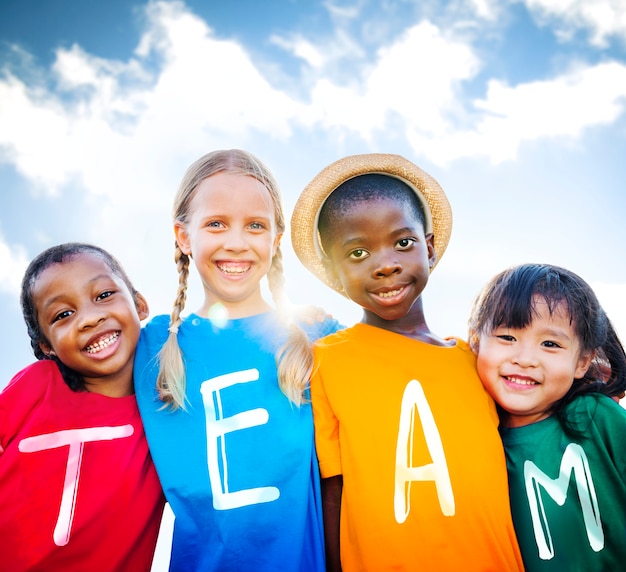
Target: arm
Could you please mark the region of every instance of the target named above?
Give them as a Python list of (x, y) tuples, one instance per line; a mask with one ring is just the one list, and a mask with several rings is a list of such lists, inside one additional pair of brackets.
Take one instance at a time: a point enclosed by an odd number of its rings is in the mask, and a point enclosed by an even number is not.
[(327, 572), (341, 572), (340, 549), (340, 514), (343, 479), (342, 475), (338, 475), (331, 477), (322, 479), (321, 484), (323, 517), (326, 552), (326, 566)]

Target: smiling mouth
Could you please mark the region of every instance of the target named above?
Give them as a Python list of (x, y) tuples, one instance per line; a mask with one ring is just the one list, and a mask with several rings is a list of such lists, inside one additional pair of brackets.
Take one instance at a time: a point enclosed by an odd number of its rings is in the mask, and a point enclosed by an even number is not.
[(526, 378), (522, 378), (514, 376), (503, 376), (505, 380), (511, 383), (516, 385), (529, 386), (539, 385), (538, 382), (531, 379)]
[(379, 297), (384, 298), (391, 298), (397, 295), (402, 292), (403, 288), (399, 288), (399, 289), (392, 290), (387, 292), (381, 292), (377, 294), (375, 294)]
[(241, 275), (246, 273), (251, 267), (250, 263), (231, 262), (227, 263), (221, 262), (216, 264), (219, 270), (225, 274), (234, 275)]
[(101, 338), (96, 342), (89, 345), (85, 347), (84, 351), (89, 354), (95, 354), (110, 346), (119, 338), (120, 332), (115, 332), (105, 336)]

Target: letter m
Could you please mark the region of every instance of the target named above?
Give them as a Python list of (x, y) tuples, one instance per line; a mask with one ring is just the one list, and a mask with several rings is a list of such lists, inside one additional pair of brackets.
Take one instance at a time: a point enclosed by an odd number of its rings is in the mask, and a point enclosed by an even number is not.
[(579, 445), (571, 443), (566, 448), (562, 457), (558, 479), (551, 479), (532, 462), (527, 460), (524, 465), (524, 477), (535, 537), (540, 558), (544, 560), (552, 559), (555, 553), (551, 534), (546, 515), (540, 487), (544, 489), (548, 494), (559, 506), (563, 506), (566, 500), (572, 471), (574, 473), (577, 492), (580, 502), (587, 535), (591, 548), (598, 553), (604, 546), (604, 536), (597, 499), (592, 477), (585, 452)]

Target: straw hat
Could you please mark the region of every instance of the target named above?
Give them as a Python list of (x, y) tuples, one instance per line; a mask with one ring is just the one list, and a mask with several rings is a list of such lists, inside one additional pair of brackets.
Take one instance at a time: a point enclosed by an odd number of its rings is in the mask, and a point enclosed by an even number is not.
[(323, 264), (324, 253), (319, 239), (318, 226), (319, 213), (323, 204), (329, 195), (344, 182), (359, 175), (370, 174), (383, 174), (398, 178), (408, 185), (417, 195), (422, 205), (425, 216), (425, 234), (433, 232), (436, 257), (435, 265), (441, 259), (450, 239), (452, 224), (452, 212), (447, 198), (439, 183), (423, 170), (401, 156), (390, 154), (365, 154), (345, 157), (324, 168), (305, 188), (295, 206), (291, 221), (291, 238), (293, 247), (299, 259), (309, 270), (330, 287), (345, 296), (343, 289), (328, 277)]

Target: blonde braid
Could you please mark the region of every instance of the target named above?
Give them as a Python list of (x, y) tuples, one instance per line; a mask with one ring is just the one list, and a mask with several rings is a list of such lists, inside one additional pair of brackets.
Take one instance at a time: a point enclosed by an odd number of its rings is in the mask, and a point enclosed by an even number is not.
[(175, 243), (175, 259), (179, 275), (179, 285), (170, 319), (169, 334), (166, 342), (159, 352), (159, 371), (157, 379), (157, 388), (160, 399), (174, 410), (180, 408), (185, 409), (185, 399), (186, 379), (182, 353), (177, 339), (178, 329), (182, 322), (181, 314), (185, 306), (189, 272), (189, 256), (183, 253), (177, 243)]
[(313, 367), (312, 345), (307, 335), (295, 322), (291, 310), (291, 305), (286, 295), (283, 269), (282, 254), (280, 247), (278, 247), (267, 275), (268, 283), (271, 294), (280, 316), (287, 322), (289, 332), (287, 340), (277, 353), (277, 365), (279, 386), (283, 392), (295, 405), (299, 406), (306, 402), (305, 392), (308, 387)]

